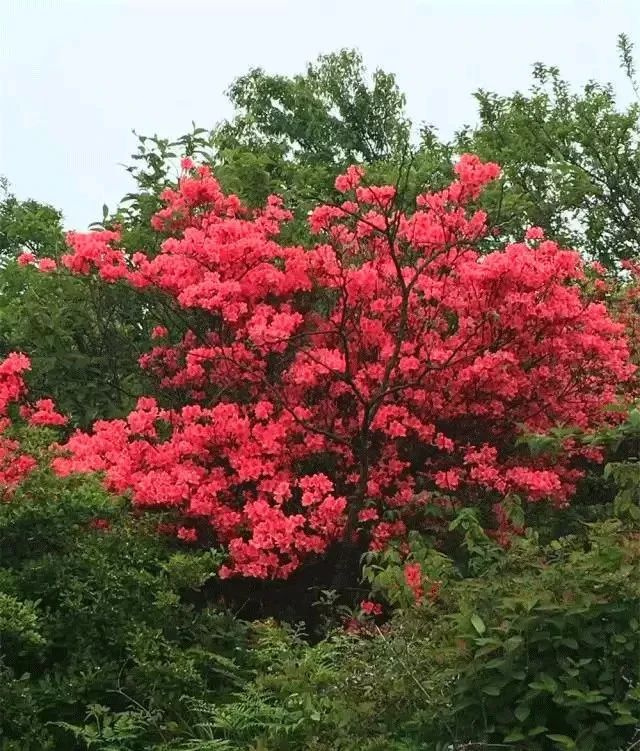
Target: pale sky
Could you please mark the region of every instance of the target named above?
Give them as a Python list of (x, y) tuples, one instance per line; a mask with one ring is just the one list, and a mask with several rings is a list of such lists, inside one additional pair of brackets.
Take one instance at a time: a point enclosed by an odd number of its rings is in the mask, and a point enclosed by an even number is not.
[(408, 111), (413, 120), (433, 123), (445, 137), (476, 118), (472, 92), (479, 87), (504, 93), (529, 87), (532, 63), (539, 61), (559, 66), (564, 76), (578, 86), (591, 78), (614, 82), (623, 102), (632, 94), (618, 67), (616, 35), (624, 30), (637, 44), (640, 57), (640, 0), (310, 0), (0, 0), (0, 175), (6, 175), (19, 198), (36, 198), (63, 210), (66, 227), (82, 229), (100, 216), (103, 202), (112, 207), (131, 186), (122, 166), (136, 146), (131, 131), (173, 137), (190, 130), (191, 121), (208, 128), (231, 113), (224, 92), (233, 79), (255, 65), (284, 75), (299, 72), (319, 54), (345, 47), (358, 47), (370, 69), (380, 67), (395, 74), (408, 99)]

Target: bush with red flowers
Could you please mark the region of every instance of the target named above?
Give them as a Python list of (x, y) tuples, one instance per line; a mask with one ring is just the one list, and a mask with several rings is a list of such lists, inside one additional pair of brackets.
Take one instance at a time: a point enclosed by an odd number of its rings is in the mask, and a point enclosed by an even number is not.
[(493, 534), (504, 544), (522, 525), (509, 513), (515, 499), (564, 507), (569, 501), (586, 462), (601, 456), (569, 439), (552, 455), (531, 455), (515, 446), (519, 435), (565, 425), (588, 431), (608, 421), (607, 411), (633, 373), (623, 326), (581, 290), (586, 274), (579, 254), (545, 239), (540, 228), (529, 228), (525, 240), (484, 255), (476, 248), (486, 232), (486, 214), (473, 208), (485, 185), (499, 177), (499, 167), (465, 154), (455, 168), (457, 178), (447, 189), (419, 194), (412, 212), (401, 209), (404, 198), (394, 186), (367, 185), (363, 169), (351, 167), (335, 181), (345, 200), (315, 207), (308, 220), (318, 242), (307, 248), (278, 243), (279, 230), (292, 217), (276, 196), (260, 211), (249, 211), (236, 196), (225, 194), (207, 168), (186, 163), (178, 187), (163, 192), (164, 207), (153, 219), (154, 229), (167, 235), (159, 254), (127, 253), (114, 230), (71, 235), (62, 264), (71, 274), (97, 274), (107, 284), (122, 280), (144, 292), (161, 293), (170, 308), (196, 323), (177, 333), (160, 317), (152, 335), (161, 339), (141, 360), (141, 366), (158, 380), (159, 398), (143, 397), (125, 420), (97, 421), (90, 433), (76, 432), (54, 464), (57, 473), (100, 471), (113, 492), (130, 494), (137, 508), (180, 510), (184, 518), (182, 539), (196, 540), (195, 524), (229, 551), (221, 577), (286, 578), (310, 556), (320, 556), (338, 540), (378, 549), (412, 529), (427, 529), (435, 509), (474, 506), (493, 510)]

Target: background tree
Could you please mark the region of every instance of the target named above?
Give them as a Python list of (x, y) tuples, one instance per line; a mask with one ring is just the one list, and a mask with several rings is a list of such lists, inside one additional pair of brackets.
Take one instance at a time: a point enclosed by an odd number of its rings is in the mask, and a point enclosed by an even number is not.
[[(233, 117), (210, 130), (194, 126), (191, 132), (173, 141), (157, 137), (140, 136), (138, 149), (128, 170), (136, 182), (137, 190), (127, 196), (119, 215), (126, 225), (147, 223), (160, 207), (158, 197), (161, 190), (176, 182), (178, 156), (196, 157), (198, 162), (210, 165), (225, 191), (236, 193), (250, 207), (262, 206), (270, 194), (281, 195), (297, 220), (285, 230), (291, 238), (308, 241), (306, 214), (310, 207), (319, 201), (336, 199), (333, 179), (350, 164), (365, 164), (374, 180), (393, 183), (410, 161), (416, 168), (410, 179), (419, 184), (444, 184), (451, 176), (450, 149), (438, 141), (433, 131), (425, 127), (420, 154), (414, 154), (411, 144), (411, 125), (405, 110), (405, 98), (397, 86), (394, 75), (377, 69), (370, 76), (360, 54), (354, 50), (343, 50), (319, 57), (304, 73), (292, 76), (272, 75), (261, 69), (253, 69), (233, 82), (227, 93), (235, 111)], [(146, 241), (158, 242), (157, 238), (144, 237)]]
[(16, 258), (18, 254), (26, 250), (40, 256), (57, 255), (64, 246), (62, 227), (62, 214), (52, 207), (32, 200), (19, 201), (11, 192), (8, 179), (0, 177), (0, 257), (4, 265), (8, 261)]
[(71, 417), (72, 424), (87, 425), (100, 416), (117, 416), (131, 407), (140, 391), (141, 378), (137, 368), (137, 359), (150, 339), (144, 321), (144, 308), (125, 286), (106, 286), (89, 279), (49, 277), (16, 263), (17, 257), (25, 251), (57, 261), (67, 250), (59, 211), (33, 200), (21, 201), (11, 194), (6, 184), (0, 205), (0, 358), (15, 350), (29, 353), (32, 367), (29, 379), (32, 394), (37, 397), (53, 397), (63, 412)]
[[(412, 139), (412, 126), (405, 111), (405, 99), (392, 74), (377, 69), (370, 78), (358, 52), (343, 49), (309, 64), (304, 75), (282, 76), (255, 69), (233, 82), (228, 93), (236, 113), (227, 121), (209, 131), (200, 127), (172, 142), (158, 138), (141, 138), (135, 166), (129, 168), (142, 190), (130, 196), (145, 221), (159, 208), (158, 193), (176, 178), (174, 157), (196, 155), (199, 160), (212, 166), (224, 189), (238, 194), (249, 206), (261, 206), (269, 194), (280, 194), (299, 220), (285, 230), (291, 239), (309, 241), (304, 219), (313, 201), (334, 200), (333, 179), (349, 163), (366, 165), (373, 181), (393, 184), (404, 169), (408, 197), (417, 195), (427, 186), (444, 186), (451, 178), (451, 162), (456, 153), (471, 152), (502, 165), (503, 179), (488, 190), (482, 201), (491, 216), (499, 242), (514, 238), (519, 228), (527, 225), (542, 226), (548, 236), (610, 266), (636, 255), (640, 237), (640, 108), (637, 102), (621, 108), (611, 85), (592, 81), (577, 93), (554, 66), (535, 65), (531, 90), (502, 96), (483, 89), (474, 94), (478, 104), (478, 125), (462, 128), (449, 143), (442, 140), (431, 126), (423, 125), (417, 140)], [(631, 42), (622, 35), (619, 41), (621, 64), (636, 92)], [(488, 237), (485, 243), (487, 249), (497, 246)]]
[[(491, 203), (500, 205), (500, 217), (496, 219), (506, 234), (527, 223), (543, 227), (554, 239), (610, 266), (623, 259), (637, 257), (640, 243), (640, 105), (636, 101), (625, 107), (618, 106), (613, 86), (592, 81), (576, 93), (555, 67), (536, 63), (531, 91), (504, 96), (484, 90), (477, 91), (479, 124), (460, 131), (455, 141), (456, 147), (498, 162), (503, 170), (503, 189), (490, 195)], [(634, 86), (632, 48), (625, 36), (619, 38), (622, 64)]]

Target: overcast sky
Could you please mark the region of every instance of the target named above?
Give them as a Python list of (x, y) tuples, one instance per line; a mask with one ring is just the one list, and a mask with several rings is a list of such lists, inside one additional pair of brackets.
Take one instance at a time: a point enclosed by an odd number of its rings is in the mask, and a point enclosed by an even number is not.
[(539, 61), (560, 66), (563, 75), (578, 86), (590, 78), (613, 81), (624, 100), (632, 95), (617, 66), (616, 35), (623, 30), (640, 45), (640, 0), (279, 0), (0, 0), (0, 175), (6, 175), (18, 197), (43, 200), (63, 210), (67, 227), (82, 228), (100, 216), (103, 202), (113, 207), (130, 186), (122, 166), (136, 145), (131, 131), (175, 137), (189, 130), (191, 121), (209, 127), (231, 113), (223, 92), (234, 78), (258, 64), (268, 71), (289, 74), (302, 71), (307, 60), (342, 47), (358, 47), (370, 68), (379, 67), (394, 72), (408, 99), (409, 114), (416, 121), (430, 121), (445, 135), (476, 118), (472, 92), (479, 87), (505, 93), (529, 87), (532, 63)]

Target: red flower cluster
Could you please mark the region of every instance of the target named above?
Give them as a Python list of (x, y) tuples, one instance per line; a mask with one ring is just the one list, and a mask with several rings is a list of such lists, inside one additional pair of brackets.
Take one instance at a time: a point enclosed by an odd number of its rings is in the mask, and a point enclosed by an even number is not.
[[(406, 563), (403, 570), (405, 583), (411, 592), (413, 598), (416, 603), (421, 603), (426, 595), (427, 599), (432, 602), (438, 598), (442, 582), (438, 581), (426, 580), (423, 576), (421, 565), (417, 562)], [(425, 583), (430, 583), (429, 588), (425, 591)]]
[[(6, 432), (12, 423), (9, 413), (10, 405), (19, 403), (25, 396), (27, 389), (23, 377), (24, 372), (30, 369), (30, 359), (21, 353), (11, 353), (0, 364), (0, 499), (8, 499), (16, 487), (36, 466), (36, 460), (31, 456), (22, 452), (18, 441), (7, 436)], [(38, 400), (34, 406), (24, 405), (20, 406), (20, 414), (33, 426), (53, 425), (63, 425), (67, 419), (56, 412), (52, 400)]]
[(406, 585), (410, 589), (414, 599), (416, 602), (420, 602), (424, 596), (424, 592), (422, 578), (422, 570), (420, 564), (416, 562), (410, 563), (404, 565), (404, 577)]
[(0, 363), (0, 498), (4, 500), (10, 497), (14, 489), (29, 472), (36, 466), (34, 458), (21, 452), (19, 442), (3, 434), (11, 424), (9, 414), (9, 408), (11, 404), (19, 401), (26, 392), (26, 386), (23, 379), (23, 373), (30, 368), (30, 361), (26, 356), (16, 353), (11, 353), (5, 360)]
[[(186, 164), (178, 189), (164, 191), (165, 207), (154, 217), (153, 227), (169, 235), (156, 257), (122, 251), (115, 231), (69, 235), (70, 252), (61, 263), (76, 274), (98, 273), (107, 282), (124, 279), (136, 288), (164, 293), (187, 314), (193, 310), (210, 321), (208, 332), (190, 331), (176, 344), (156, 344), (140, 362), (173, 397), (182, 393), (182, 407), (162, 408), (162, 401), (144, 397), (126, 420), (96, 422), (92, 434), (76, 433), (55, 465), (57, 472), (102, 471), (111, 490), (130, 493), (138, 506), (178, 509), (208, 525), (230, 553), (222, 574), (285, 578), (310, 554), (320, 554), (336, 539), (362, 534), (378, 549), (419, 521), (421, 508), (447, 494), (464, 503), (493, 503), (502, 530), (510, 525), (499, 499), (512, 492), (530, 500), (566, 503), (580, 474), (571, 465), (579, 450), (570, 443), (554, 461), (527, 456), (513, 447), (520, 430), (543, 431), (559, 423), (591, 428), (603, 420), (603, 411), (633, 372), (622, 325), (611, 320), (604, 306), (585, 299), (579, 286), (585, 276), (578, 253), (558, 247), (531, 227), (526, 241), (483, 256), (475, 247), (486, 231), (486, 215), (470, 206), (499, 168), (465, 154), (456, 167), (457, 179), (445, 190), (419, 195), (413, 213), (401, 211), (393, 186), (364, 186), (362, 169), (353, 167), (335, 182), (345, 201), (315, 208), (308, 220), (319, 241), (310, 248), (278, 244), (277, 235), (290, 216), (276, 196), (260, 211), (251, 214), (235, 196), (225, 195), (207, 168)], [(178, 535), (190, 540), (192, 527), (182, 527)]]
[(383, 611), (381, 605), (372, 601), (365, 600), (360, 603), (360, 608), (363, 614), (371, 616), (381, 615)]
[(35, 256), (32, 252), (25, 251), (18, 256), (17, 261), (19, 265), (24, 266), (30, 265), (35, 263), (39, 271), (46, 272), (55, 271), (57, 268), (57, 264), (55, 260), (47, 257), (45, 257), (37, 261)]
[(68, 422), (68, 418), (56, 411), (53, 400), (49, 399), (41, 399), (36, 401), (34, 405), (25, 405), (20, 408), (20, 414), (25, 419), (33, 426), (63, 426)]
[(177, 538), (185, 542), (196, 542), (198, 538), (196, 530), (193, 528), (189, 528), (182, 526), (177, 531)]

